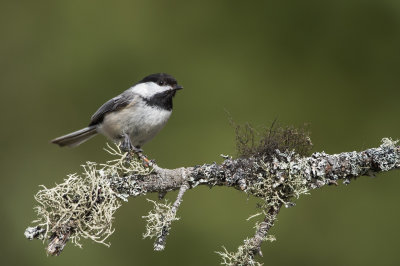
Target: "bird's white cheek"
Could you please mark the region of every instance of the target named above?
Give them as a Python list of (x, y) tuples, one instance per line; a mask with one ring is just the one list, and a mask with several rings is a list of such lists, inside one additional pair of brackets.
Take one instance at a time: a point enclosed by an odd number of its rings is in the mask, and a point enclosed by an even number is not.
[(132, 92), (141, 96), (144, 98), (150, 98), (156, 94), (161, 93), (167, 90), (169, 90), (172, 88), (169, 86), (160, 86), (157, 84), (153, 82), (146, 82), (148, 83), (143, 83), (135, 85), (135, 86), (130, 89)]

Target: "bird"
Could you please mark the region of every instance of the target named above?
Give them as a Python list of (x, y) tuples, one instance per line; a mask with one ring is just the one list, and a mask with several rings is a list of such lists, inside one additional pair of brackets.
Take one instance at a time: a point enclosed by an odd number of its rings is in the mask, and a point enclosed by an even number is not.
[(116, 143), (120, 145), (121, 150), (125, 151), (142, 152), (141, 147), (155, 136), (165, 125), (172, 114), (173, 104), (173, 99), (177, 91), (183, 89), (174, 77), (165, 73), (156, 73), (147, 76), (134, 85), (117, 96), (104, 103), (92, 116), (88, 126), (79, 130), (73, 132), (54, 139), (51, 142), (62, 147), (66, 146), (75, 147), (85, 142), (99, 133)]

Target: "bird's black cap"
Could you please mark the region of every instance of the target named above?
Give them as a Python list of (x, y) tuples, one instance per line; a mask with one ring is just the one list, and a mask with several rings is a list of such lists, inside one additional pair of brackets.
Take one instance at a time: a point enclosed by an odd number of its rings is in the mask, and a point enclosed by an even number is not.
[(152, 82), (156, 83), (161, 86), (168, 85), (176, 89), (181, 89), (184, 87), (179, 86), (176, 79), (172, 76), (168, 74), (164, 73), (156, 73), (147, 76), (142, 79), (139, 83)]

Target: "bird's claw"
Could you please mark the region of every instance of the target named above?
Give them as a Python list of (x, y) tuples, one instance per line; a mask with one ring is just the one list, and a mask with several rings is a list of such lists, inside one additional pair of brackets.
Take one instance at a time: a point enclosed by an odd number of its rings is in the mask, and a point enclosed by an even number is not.
[(126, 160), (131, 160), (135, 154), (139, 159), (141, 159), (142, 160), (145, 167), (154, 167), (155, 163), (154, 160), (150, 160), (143, 154), (143, 150), (139, 147), (134, 147), (128, 135), (126, 134), (124, 134), (124, 138), (120, 145), (120, 149), (123, 151), (128, 153), (126, 158), (128, 159)]
[(135, 151), (136, 147), (133, 146), (130, 139), (128, 135), (124, 135), (124, 137), (119, 146), (120, 146), (120, 149), (125, 152), (132, 153), (130, 152)]

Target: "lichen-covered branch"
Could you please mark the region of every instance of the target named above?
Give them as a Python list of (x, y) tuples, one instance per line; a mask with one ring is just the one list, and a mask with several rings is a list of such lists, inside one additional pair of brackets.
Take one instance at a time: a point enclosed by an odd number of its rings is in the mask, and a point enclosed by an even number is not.
[[(395, 141), (385, 138), (379, 147), (359, 152), (347, 152), (331, 155), (321, 152), (314, 153), (310, 156), (304, 156), (293, 150), (274, 149), (266, 156), (260, 153), (234, 159), (228, 157), (220, 164), (214, 163), (174, 169), (157, 168), (153, 170), (146, 168), (137, 160), (126, 160), (118, 149), (109, 150), (118, 158), (106, 164), (98, 165), (92, 163), (87, 165), (83, 174), (71, 176), (63, 183), (51, 189), (43, 188), (35, 197), (39, 204), (36, 208), (38, 218), (35, 222), (35, 226), (27, 229), (25, 234), (28, 239), (39, 238), (49, 241), (48, 253), (58, 255), (69, 239), (78, 245), (81, 237), (88, 238), (103, 243), (113, 230), (111, 226), (114, 212), (122, 202), (130, 197), (156, 192), (162, 194), (175, 190), (180, 190), (178, 197), (174, 204), (166, 207), (155, 202), (155, 211), (148, 214), (149, 226), (161, 227), (161, 233), (152, 236), (157, 237), (155, 248), (163, 250), (172, 220), (177, 220), (176, 213), (182, 201), (183, 193), (200, 185), (232, 187), (261, 199), (259, 213), (266, 217), (256, 227), (256, 234), (242, 245), (236, 253), (220, 252), (226, 265), (257, 265), (254, 256), (261, 253), (260, 245), (264, 241), (273, 239), (268, 233), (275, 221), (281, 206), (289, 207), (294, 205), (293, 200), (313, 189), (332, 184), (337, 184), (338, 179), (347, 184), (356, 177), (375, 174), (384, 171), (389, 171), (400, 167), (400, 148)], [(159, 223), (153, 221), (167, 214), (171, 216)]]
[(164, 204), (158, 203), (154, 201), (149, 200), (154, 204), (154, 210), (150, 211), (147, 216), (142, 216), (147, 220), (146, 233), (142, 236), (145, 238), (156, 238), (154, 245), (154, 250), (161, 251), (165, 249), (166, 241), (167, 236), (169, 235), (169, 231), (171, 227), (171, 223), (176, 220), (180, 220), (176, 216), (177, 211), (182, 201), (183, 196), (189, 187), (188, 183), (184, 183), (179, 190), (179, 192), (176, 200), (172, 206), (167, 202)]

